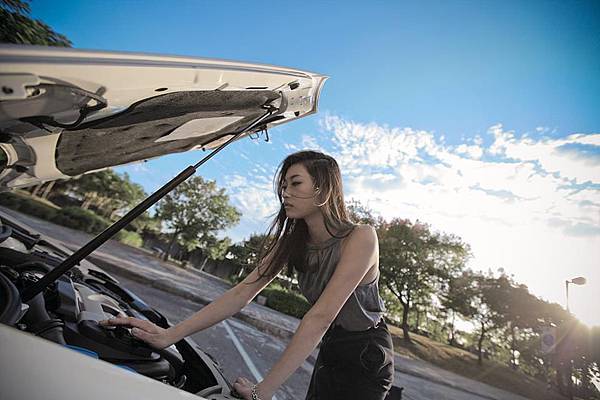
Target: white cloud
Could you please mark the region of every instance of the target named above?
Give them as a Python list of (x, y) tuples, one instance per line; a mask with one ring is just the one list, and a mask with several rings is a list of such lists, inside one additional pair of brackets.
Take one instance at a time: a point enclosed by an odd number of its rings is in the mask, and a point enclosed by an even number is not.
[(238, 175), (229, 175), (225, 177), (225, 184), (229, 196), (233, 205), (242, 213), (243, 223), (244, 227), (235, 229), (230, 233), (234, 241), (239, 241), (253, 232), (264, 233), (270, 218), (277, 210), (277, 204), (273, 188), (271, 179), (274, 172), (268, 170), (264, 167), (257, 165), (248, 176)]
[(300, 148), (294, 144), (284, 143), (283, 145), (286, 150), (289, 150), (295, 152), (300, 150)]
[(359, 200), (378, 214), (387, 218), (400, 217), (428, 222), (436, 229), (461, 236), (472, 248), (475, 257), (471, 266), (477, 269), (504, 268), (519, 281), (529, 286), (533, 293), (549, 300), (564, 304), (564, 281), (578, 275), (588, 277), (588, 284), (574, 290), (571, 299), (572, 310), (585, 321), (600, 325), (600, 316), (588, 305), (597, 303), (600, 290), (600, 270), (597, 266), (600, 255), (600, 161), (597, 154), (600, 143), (600, 134), (574, 134), (561, 138), (550, 138), (543, 135), (556, 133), (543, 126), (536, 130), (534, 138), (504, 129), (501, 123), (490, 127), (485, 140), (481, 136), (465, 137), (463, 143), (450, 145), (434, 133), (407, 127), (390, 127), (372, 123), (358, 123), (335, 116), (327, 116), (319, 121), (320, 136), (304, 134), (282, 144), (275, 160), (259, 164), (246, 157), (250, 165), (242, 175), (225, 175), (227, 189), (232, 201), (243, 213), (243, 222), (229, 234), (237, 241), (253, 232), (264, 232), (277, 208), (272, 182), (276, 166), (285, 154), (305, 148), (317, 149), (333, 155), (338, 161), (343, 172), (346, 198)]
[(581, 145), (600, 146), (600, 134), (582, 135), (571, 135), (563, 139), (555, 139), (543, 138), (537, 141), (527, 137), (517, 139), (512, 131), (504, 131), (501, 125), (495, 125), (488, 131), (496, 138), (489, 150), (490, 154), (503, 156), (507, 158), (523, 161), (536, 161), (548, 173), (558, 173), (561, 177), (574, 180), (578, 183), (591, 182), (600, 184), (600, 156), (595, 156), (596, 162), (591, 162), (592, 158), (575, 150), (569, 151), (560, 151), (564, 145)]
[(456, 152), (460, 154), (463, 154), (468, 156), (472, 159), (480, 159), (483, 154), (483, 148), (477, 145), (473, 145), (461, 144), (456, 148)]
[(574, 142), (582, 144), (587, 144), (591, 145), (600, 146), (600, 134), (587, 135), (583, 134), (574, 134), (567, 137), (568, 142), (569, 141)]
[(306, 135), (302, 135), (301, 144), (301, 149), (304, 150), (313, 150), (322, 152), (326, 152), (326, 150), (320, 145), (318, 141), (314, 136), (305, 134)]
[(147, 166), (145, 161), (141, 161), (143, 162), (138, 162), (130, 165), (132, 171), (136, 172), (137, 173), (150, 173), (151, 171), (149, 167)]
[(490, 127), (488, 133), (494, 140), (485, 147), (482, 138), (476, 136), (456, 146), (449, 146), (429, 132), (407, 128), (394, 128), (371, 123), (361, 124), (331, 115), (321, 119), (321, 127), (333, 135), (334, 148), (329, 152), (336, 157), (343, 171), (347, 197), (359, 200), (379, 214), (388, 218), (397, 216), (429, 222), (437, 229), (457, 234), (473, 246), (474, 267), (483, 269), (503, 267), (539, 295), (550, 300), (562, 302), (564, 298), (564, 281), (578, 274), (587, 276), (589, 284), (584, 288), (578, 288), (584, 295), (571, 307), (585, 320), (600, 324), (600, 320), (585, 303), (590, 303), (600, 290), (600, 270), (597, 266), (600, 254), (600, 162), (596, 146), (600, 146), (600, 134), (574, 134), (561, 139), (542, 137), (547, 129), (540, 127), (537, 140), (505, 130), (500, 124)]
[[(360, 191), (380, 198), (383, 192), (403, 197), (424, 196), (421, 207), (432, 204), (433, 208), (460, 215), (466, 204), (473, 210), (480, 210), (485, 214), (498, 214), (514, 225), (527, 224), (549, 212), (557, 212), (564, 217), (571, 220), (597, 221), (600, 198), (598, 191), (592, 188), (584, 189), (573, 184), (588, 181), (595, 183), (600, 179), (600, 171), (594, 166), (585, 165), (572, 155), (565, 157), (555, 155), (556, 149), (566, 144), (590, 142), (590, 137), (579, 135), (561, 139), (516, 139), (514, 132), (503, 131), (500, 124), (489, 128), (496, 140), (487, 148), (477, 145), (446, 146), (437, 142), (433, 134), (408, 128), (399, 129), (371, 124), (360, 124), (330, 116), (324, 119), (323, 126), (334, 134), (335, 153), (348, 180), (354, 181), (350, 185)], [(484, 152), (495, 155), (493, 159), (474, 159), (473, 154), (482, 156)], [(579, 202), (588, 201), (583, 208)], [(549, 165), (553, 166), (549, 171), (544, 167)], [(390, 185), (388, 181), (394, 181), (396, 185)], [(595, 180), (587, 179), (593, 176)]]

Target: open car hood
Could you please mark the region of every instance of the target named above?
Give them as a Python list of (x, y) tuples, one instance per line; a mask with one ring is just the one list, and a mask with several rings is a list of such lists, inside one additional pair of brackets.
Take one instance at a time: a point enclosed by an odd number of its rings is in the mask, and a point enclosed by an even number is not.
[[(165, 349), (157, 350), (136, 339), (127, 328), (103, 328), (97, 321), (116, 315), (147, 319), (165, 329), (172, 325), (165, 317), (100, 269), (86, 267), (86, 257), (196, 171), (199, 167), (233, 140), (315, 112), (321, 87), (326, 77), (315, 74), (286, 68), (215, 60), (135, 54), (94, 52), (42, 47), (0, 46), (0, 189), (21, 187), (178, 152), (201, 148), (214, 150), (197, 163), (188, 167), (110, 226), (72, 254), (4, 216), (0, 220), (0, 322), (0, 338), (9, 344), (0, 348), (0, 372), (0, 386), (10, 382), (9, 398), (36, 398), (51, 390), (51, 397), (78, 398), (89, 388), (96, 399), (107, 394), (102, 390), (105, 380), (119, 393), (114, 398), (128, 398), (131, 390), (148, 384), (150, 378), (170, 386), (155, 384), (141, 394), (149, 398), (191, 398), (192, 394), (211, 400), (232, 399), (231, 387), (215, 360), (188, 337)], [(20, 379), (24, 371), (31, 371), (41, 379), (26, 382)], [(104, 361), (92, 360), (69, 352), (73, 350)], [(48, 343), (31, 338), (21, 331), (45, 338)], [(141, 376), (118, 370), (109, 364), (120, 366)], [(68, 374), (58, 367), (66, 366), (78, 371)], [(70, 388), (73, 379), (79, 385), (75, 391)]]
[(261, 123), (243, 135), (248, 135), (316, 112), (319, 94), (326, 77), (318, 74), (282, 67), (208, 59), (128, 53), (101, 52), (59, 48), (1, 45), (0, 53), (0, 188), (16, 188), (62, 178), (69, 178), (108, 167), (146, 160), (166, 154), (219, 146), (269, 110), (271, 115)]

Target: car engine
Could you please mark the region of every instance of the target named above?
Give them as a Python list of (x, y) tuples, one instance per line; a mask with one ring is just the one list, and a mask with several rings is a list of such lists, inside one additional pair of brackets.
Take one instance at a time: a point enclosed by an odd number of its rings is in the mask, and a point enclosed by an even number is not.
[(171, 325), (161, 313), (147, 305), (143, 300), (121, 285), (118, 280), (86, 261), (71, 269), (27, 303), (21, 301), (22, 290), (34, 283), (69, 256), (69, 250), (38, 235), (3, 217), (0, 227), (0, 323), (10, 326), (118, 366), (208, 399), (232, 399), (232, 389), (216, 361), (192, 340), (187, 338), (163, 350), (157, 350), (137, 339), (125, 327), (103, 327), (97, 322), (115, 316), (129, 316), (148, 320), (166, 329)]

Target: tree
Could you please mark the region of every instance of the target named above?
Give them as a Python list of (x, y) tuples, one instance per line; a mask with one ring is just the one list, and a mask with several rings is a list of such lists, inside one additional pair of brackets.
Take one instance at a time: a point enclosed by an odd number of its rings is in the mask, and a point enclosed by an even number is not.
[(499, 269), (500, 273), (499, 277), (494, 277), (490, 271), (487, 275), (481, 274), (474, 274), (469, 271), (459, 277), (451, 279), (448, 292), (445, 294), (443, 303), (447, 308), (452, 309), (465, 317), (474, 319), (480, 326), (478, 345), (480, 360), (484, 341), (487, 335), (498, 350), (506, 349), (507, 359), (510, 366), (516, 369), (518, 365), (517, 355), (521, 353), (518, 339), (522, 336), (524, 340), (535, 333), (542, 312), (537, 298), (529, 293), (527, 286), (518, 284), (501, 269)]
[(15, 0), (0, 0), (0, 41), (4, 43), (24, 44), (67, 47), (71, 47), (72, 43), (63, 35), (55, 32), (48, 26), (41, 21), (32, 19), (29, 15), (30, 11), (29, 1)]
[(264, 234), (252, 234), (249, 238), (241, 242), (230, 247), (228, 251), (232, 261), (236, 263), (241, 267), (239, 276), (243, 276), (249, 273), (249, 269), (255, 267), (258, 263), (263, 243), (266, 237)]
[(456, 340), (455, 333), (456, 333), (455, 324), (457, 314), (468, 317), (473, 315), (476, 311), (471, 303), (471, 300), (475, 294), (473, 284), (473, 276), (471, 271), (463, 271), (459, 276), (450, 276), (446, 292), (440, 296), (442, 306), (445, 310), (449, 311), (451, 315), (449, 344), (454, 345)]
[(227, 252), (231, 245), (231, 239), (227, 237), (220, 239), (215, 236), (211, 235), (205, 237), (205, 241), (200, 245), (201, 249), (204, 256), (204, 261), (202, 265), (199, 269), (202, 270), (206, 264), (208, 259), (215, 260), (220, 260), (224, 258)]
[(506, 278), (508, 283), (507, 290), (507, 296), (504, 300), (505, 304), (504, 313), (504, 320), (506, 325), (506, 329), (509, 333), (510, 341), (510, 364), (515, 370), (518, 366), (517, 359), (517, 353), (521, 354), (522, 347), (519, 344), (520, 335), (525, 339), (536, 331), (539, 325), (540, 301), (536, 297), (529, 293), (527, 286), (520, 284), (516, 284), (512, 279)]
[(98, 212), (106, 217), (111, 217), (118, 213), (123, 213), (133, 207), (147, 196), (141, 185), (131, 181), (127, 173), (119, 174), (111, 169), (108, 169), (97, 172), (83, 175), (75, 179), (60, 181), (55, 184), (53, 188), (53, 193), (69, 193), (82, 200), (81, 208), (86, 209), (94, 208)]
[(599, 348), (598, 327), (591, 329), (577, 320), (569, 314), (569, 319), (557, 327), (557, 334), (558, 338), (555, 351), (552, 355), (553, 366), (556, 371), (556, 379), (559, 390), (562, 394), (584, 398), (600, 398), (600, 393), (594, 386), (592, 382), (600, 378), (600, 371), (598, 361)]
[[(235, 208), (229, 204), (229, 199), (224, 189), (218, 189), (214, 181), (205, 181), (202, 177), (194, 176), (181, 184), (163, 198), (157, 205), (157, 217), (164, 221), (171, 232), (171, 240), (167, 251), (164, 256), (165, 261), (176, 241), (189, 250), (197, 247), (206, 252), (218, 245), (221, 253), (225, 254), (224, 242), (219, 242), (215, 235), (219, 231), (237, 223), (241, 215)], [(219, 254), (209, 254), (213, 257)]]
[(358, 200), (352, 200), (347, 203), (347, 208), (350, 215), (351, 220), (356, 223), (364, 224), (368, 224), (374, 227), (376, 227), (383, 222), (381, 218), (374, 217), (372, 210), (365, 206)]
[(465, 317), (471, 317), (479, 326), (479, 334), (477, 347), (478, 353), (478, 363), (482, 365), (483, 345), (484, 341), (489, 334), (501, 327), (506, 320), (504, 312), (506, 308), (506, 300), (509, 296), (508, 285), (508, 281), (504, 275), (496, 279), (490, 271), (486, 274), (474, 274), (472, 281), (472, 289), (474, 294), (471, 300), (471, 308), (475, 312)]
[(423, 299), (431, 296), (435, 288), (443, 287), (448, 278), (457, 271), (462, 269), (469, 255), (468, 246), (455, 236), (447, 235), (431, 232), (429, 226), (418, 221), (414, 224), (407, 220), (395, 219), (389, 222), (382, 222), (378, 230), (380, 249), (380, 266), (382, 283), (398, 300), (402, 306), (402, 326), (405, 342), (410, 343), (408, 316), (410, 310), (416, 300)]
[(133, 220), (130, 224), (132, 228), (131, 229), (127, 228), (125, 229), (134, 230), (140, 233), (151, 233), (156, 235), (160, 232), (161, 226), (161, 221), (155, 216), (150, 215), (149, 211), (144, 211), (143, 213)]

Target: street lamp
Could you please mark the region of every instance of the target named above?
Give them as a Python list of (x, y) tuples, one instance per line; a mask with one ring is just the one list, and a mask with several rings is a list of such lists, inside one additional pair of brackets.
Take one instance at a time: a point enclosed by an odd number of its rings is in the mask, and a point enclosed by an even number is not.
[[(569, 305), (569, 294), (568, 296), (569, 283), (579, 285), (583, 285), (586, 283), (586, 279), (583, 277), (577, 277), (570, 280), (565, 280), (566, 294), (566, 305), (567, 313), (570, 314)], [(573, 362), (571, 357), (569, 357), (567, 368), (567, 375), (568, 395), (570, 400), (573, 400), (573, 389), (572, 384), (573, 386), (572, 375), (572, 364)]]
[(570, 313), (569, 308), (569, 283), (575, 284), (578, 285), (583, 285), (586, 283), (586, 279), (583, 277), (577, 277), (570, 280), (566, 280), (565, 282), (566, 288), (566, 304), (567, 312)]

